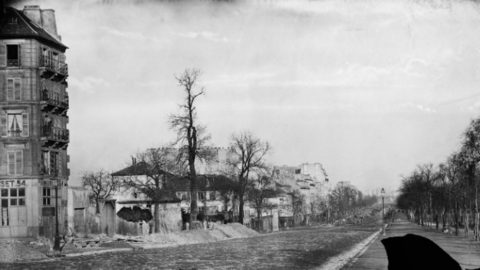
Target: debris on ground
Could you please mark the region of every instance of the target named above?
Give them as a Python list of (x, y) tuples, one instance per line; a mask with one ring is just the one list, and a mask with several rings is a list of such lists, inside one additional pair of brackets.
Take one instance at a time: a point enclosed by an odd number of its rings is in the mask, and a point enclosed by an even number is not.
[(170, 244), (176, 244), (180, 245), (185, 244), (190, 244), (208, 242), (234, 238), (243, 238), (260, 235), (259, 233), (245, 226), (238, 223), (231, 223), (224, 225), (220, 224), (216, 224), (212, 229), (204, 229), (183, 231), (166, 234), (153, 234), (145, 236), (144, 239), (148, 242), (152, 242)]
[[(104, 234), (88, 238), (67, 237), (61, 240), (60, 246), (63, 246), (61, 253), (56, 255), (64, 254), (81, 253), (90, 251), (103, 250), (125, 248), (133, 248), (147, 244), (181, 245), (212, 242), (222, 240), (236, 238), (245, 238), (260, 235), (259, 233), (245, 226), (238, 223), (230, 223), (225, 225), (221, 224), (217, 224), (207, 229), (202, 229), (174, 232), (166, 234), (153, 234), (142, 236), (130, 236), (116, 235), (109, 237)], [(33, 241), (28, 241), (10, 240), (0, 241), (0, 262), (10, 262), (32, 260), (47, 259), (47, 255), (52, 257), (53, 251), (53, 239), (43, 237), (39, 237)]]
[(0, 241), (0, 262), (8, 262), (28, 260), (42, 259), (46, 258), (46, 253), (49, 251), (50, 247), (45, 245), (39, 246), (34, 245), (30, 245), (26, 242), (21, 241), (17, 240), (9, 240), (7, 241)]

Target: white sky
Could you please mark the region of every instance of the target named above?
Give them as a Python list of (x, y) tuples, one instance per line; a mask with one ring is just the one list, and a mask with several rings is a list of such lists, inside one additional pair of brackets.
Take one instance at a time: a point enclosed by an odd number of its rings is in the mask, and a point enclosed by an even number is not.
[(69, 148), (72, 185), (78, 184), (79, 172), (102, 169), (114, 171), (125, 167), (132, 154), (149, 147), (157, 147), (174, 139), (174, 132), (168, 129), (167, 115), (177, 111), (183, 93), (173, 77), (187, 68), (198, 68), (204, 72), (200, 84), (206, 88), (207, 96), (198, 100), (199, 119), (206, 124), (216, 146), (225, 147), (232, 132), (250, 130), (257, 136), (270, 142), (275, 150), (267, 159), (274, 165), (298, 165), (304, 162), (321, 162), (333, 183), (348, 181), (365, 191), (382, 187), (397, 188), (402, 174), (409, 174), (418, 163), (431, 162), (438, 164), (459, 147), (460, 136), (472, 118), (479, 116), (480, 100), (480, 6), (469, 1), (391, 1), (375, 0), (343, 1), (334, 0), (314, 1), (303, 0), (179, 1), (78, 0), (74, 1), (25, 1), (16, 5), (21, 10), (25, 4), (40, 4), (42, 9), (51, 8), (56, 10), (58, 31), (67, 47), (67, 59), (69, 66), (70, 119), (71, 141)]

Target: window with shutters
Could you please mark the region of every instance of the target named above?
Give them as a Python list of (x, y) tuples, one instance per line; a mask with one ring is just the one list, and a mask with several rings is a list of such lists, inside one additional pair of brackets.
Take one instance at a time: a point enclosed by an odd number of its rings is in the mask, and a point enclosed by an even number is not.
[(59, 152), (49, 151), (42, 151), (42, 155), (41, 156), (42, 160), (41, 173), (45, 175), (56, 176), (62, 176), (63, 174), (62, 165), (62, 161), (61, 156)]
[(0, 119), (1, 117), (1, 137), (29, 137), (29, 115), (28, 113), (16, 111), (17, 112), (9, 112), (1, 114)]
[(6, 47), (7, 62), (7, 66), (11, 67), (16, 66), (16, 67), (20, 66), (20, 46), (15, 44), (7, 44)]
[(10, 175), (19, 175), (23, 174), (24, 161), (23, 158), (23, 150), (18, 150), (16, 151), (7, 151), (7, 174)]
[(21, 91), (22, 87), (21, 78), (7, 78), (7, 101), (16, 101), (21, 100), (21, 95), (22, 95)]
[(42, 160), (41, 165), (41, 174), (48, 175), (50, 174), (50, 153), (47, 151), (42, 151), (42, 155), (41, 156)]

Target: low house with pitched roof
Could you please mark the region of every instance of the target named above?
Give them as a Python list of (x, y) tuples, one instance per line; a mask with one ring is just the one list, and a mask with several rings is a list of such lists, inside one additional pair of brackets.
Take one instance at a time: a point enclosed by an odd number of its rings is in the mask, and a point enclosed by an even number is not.
[[(131, 165), (119, 171), (112, 173), (112, 177), (118, 177), (125, 185), (112, 197), (116, 200), (117, 208), (117, 213), (124, 207), (130, 208), (139, 207), (142, 209), (149, 209), (153, 215), (155, 202), (149, 194), (157, 194), (158, 191), (152, 191), (152, 185), (156, 184), (151, 178), (157, 177), (158, 185), (161, 195), (157, 197), (159, 204), (159, 219), (161, 232), (179, 231), (183, 229), (182, 212), (186, 213), (190, 212), (191, 195), (190, 188), (190, 180), (186, 177), (176, 176), (160, 169), (152, 169), (151, 165), (143, 161), (138, 163), (134, 161)], [(235, 183), (226, 176), (211, 174), (209, 175), (197, 175), (198, 201), (199, 213), (202, 213), (208, 217), (212, 217), (220, 214), (226, 219), (231, 219), (232, 214), (228, 214), (233, 208), (233, 191)], [(133, 224), (117, 217), (117, 233), (121, 234), (134, 233), (139, 230), (139, 224)], [(150, 222), (148, 231), (152, 232), (152, 222)], [(143, 223), (143, 234), (146, 229)], [(149, 187), (141, 187), (142, 183)]]

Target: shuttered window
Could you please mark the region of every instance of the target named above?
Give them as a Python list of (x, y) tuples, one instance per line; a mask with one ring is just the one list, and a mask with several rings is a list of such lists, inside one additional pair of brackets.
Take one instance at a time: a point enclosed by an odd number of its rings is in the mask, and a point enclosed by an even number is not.
[(12, 78), (8, 78), (7, 81), (7, 100), (9, 101), (14, 100), (14, 79)]
[(14, 96), (15, 100), (20, 100), (21, 98), (21, 89), (22, 87), (21, 78), (15, 78), (14, 81)]
[(18, 175), (23, 174), (23, 166), (24, 168), (23, 159), (24, 161), (23, 155), (23, 151), (21, 150), (17, 150), (19, 151), (8, 151), (7, 154), (8, 171), (8, 175)]
[(6, 45), (4, 44), (0, 44), (0, 65), (1, 67), (5, 67), (6, 65), (6, 52), (7, 54)]
[(8, 113), (0, 115), (1, 119), (1, 136), (16, 137), (29, 137), (29, 113)]
[(7, 78), (7, 101), (21, 100), (22, 92), (22, 83), (21, 78)]
[(6, 137), (7, 135), (7, 115), (5, 113), (1, 113), (0, 116), (0, 123), (1, 135), (2, 137)]
[(29, 117), (28, 113), (23, 113), (22, 116), (22, 136), (27, 137), (29, 136)]
[(8, 175), (15, 175), (15, 152), (7, 152), (8, 158)]
[(50, 152), (50, 175), (54, 176), (58, 176), (58, 173), (57, 168), (58, 170), (57, 164), (57, 160), (58, 154), (59, 153), (51, 151), (53, 152)]
[(62, 158), (61, 153), (57, 153), (57, 168), (58, 176), (62, 176), (63, 175), (62, 172)]

